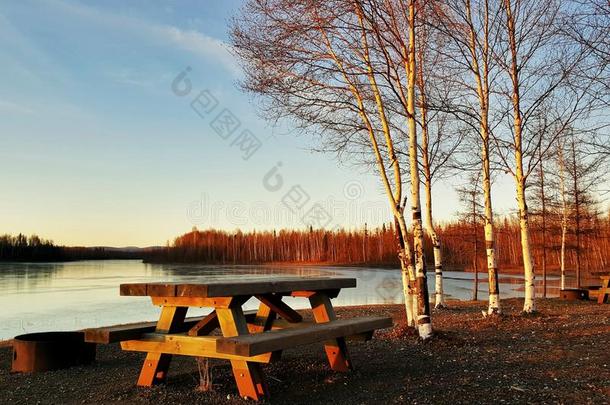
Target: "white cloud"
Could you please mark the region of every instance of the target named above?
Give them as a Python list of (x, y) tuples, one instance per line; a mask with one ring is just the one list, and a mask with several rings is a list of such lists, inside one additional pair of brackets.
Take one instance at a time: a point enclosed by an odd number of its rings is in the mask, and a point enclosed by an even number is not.
[(206, 59), (211, 59), (219, 63), (234, 74), (239, 73), (239, 67), (234, 57), (230, 51), (230, 45), (223, 41), (207, 35), (195, 30), (189, 30), (185, 31), (173, 26), (165, 26), (156, 28), (161, 33), (166, 36), (168, 40), (183, 49), (198, 55)]
[(201, 58), (214, 61), (235, 76), (239, 71), (237, 61), (231, 53), (229, 44), (219, 39), (193, 29), (185, 30), (175, 26), (155, 23), (132, 17), (110, 12), (92, 7), (61, 0), (48, 0), (48, 3), (82, 19), (86, 18), (93, 24), (100, 24), (113, 30), (121, 30), (126, 31), (163, 45), (173, 45), (194, 55)]

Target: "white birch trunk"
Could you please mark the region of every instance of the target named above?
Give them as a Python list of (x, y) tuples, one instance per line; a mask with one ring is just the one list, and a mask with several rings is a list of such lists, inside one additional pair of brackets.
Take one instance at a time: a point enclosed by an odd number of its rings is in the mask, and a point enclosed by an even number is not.
[(568, 208), (565, 184), (565, 163), (563, 157), (563, 145), (560, 144), (558, 152), (559, 168), (560, 192), (561, 193), (562, 205), (561, 238), (560, 268), (561, 270), (561, 290), (565, 290), (565, 263), (566, 241), (568, 222)]
[(430, 169), (428, 157), (427, 138), (426, 129), (424, 129), (422, 133), (423, 152), (423, 163), (425, 175), (425, 182), (426, 208), (427, 213), (426, 218), (426, 231), (431, 240), (433, 248), (434, 263), (435, 269), (435, 308), (442, 308), (446, 307), (444, 299), (442, 271), (442, 262), (441, 241), (436, 232), (433, 224), (432, 203), (432, 183), (430, 173)]
[(535, 304), (535, 277), (529, 237), (528, 206), (527, 208), (525, 189), (526, 175), (524, 171), (523, 158), (523, 130), (520, 103), (520, 87), (517, 58), (518, 54), (516, 42), (516, 33), (515, 22), (512, 9), (511, 0), (504, 0), (507, 20), (507, 34), (509, 43), (511, 63), (510, 68), (510, 76), (512, 83), (512, 100), (514, 124), (514, 149), (516, 170), (515, 171), (516, 190), (519, 213), (519, 219), (524, 273), (525, 291), (523, 312), (528, 313), (532, 313), (536, 311)]
[(421, 212), (419, 166), (418, 161), (417, 134), (415, 116), (415, 88), (416, 82), (415, 77), (416, 73), (415, 58), (415, 0), (409, 0), (409, 39), (407, 103), (409, 139), (409, 146), (411, 189), (411, 206), (414, 242), (414, 258), (416, 278), (417, 302), (417, 321), (420, 338), (425, 339), (432, 337), (432, 327), (431, 323), (424, 251), (424, 239)]
[(566, 287), (565, 282), (565, 248), (566, 242), (567, 226), (564, 226), (563, 220), (562, 222), (561, 247), (561, 290), (565, 290)]
[(415, 285), (415, 272), (413, 266), (413, 258), (410, 247), (407, 242), (408, 233), (404, 216), (399, 209), (395, 215), (395, 224), (397, 233), (399, 249), (399, 258), (401, 266), (401, 275), (403, 286), (403, 292), (407, 317), (407, 326), (417, 328), (417, 301), (415, 292), (413, 288)]
[(485, 245), (487, 260), (489, 294), (487, 315), (500, 314), (500, 304), (494, 223), (491, 195), (490, 151), (489, 146), (490, 140), (489, 119), (489, 10), (486, 1), (484, 11), (484, 21), (482, 59), (482, 66), (480, 66), (477, 51), (477, 34), (473, 27), (471, 7), (471, 0), (466, 0), (465, 5), (467, 16), (467, 20), (470, 26), (469, 44), (472, 61), (472, 69), (477, 85), (477, 93), (479, 100), (481, 117), (480, 128), (480, 134), (482, 143), (481, 156), (483, 189), (485, 210), (484, 221)]
[[(389, 200), (390, 199), (397, 224), (397, 233), (401, 235), (402, 241), (399, 257), (401, 264), (403, 287), (408, 324), (417, 318), (410, 309), (412, 306), (408, 304), (413, 300), (411, 288), (413, 284), (414, 274), (410, 244), (406, 243), (407, 231), (403, 213), (404, 207), (400, 206), (402, 195), (402, 184), (400, 167), (394, 150), (390, 127), (386, 114), (382, 95), (377, 84), (373, 67), (369, 57), (369, 47), (364, 27), (364, 21), (361, 8), (356, 7), (360, 24), (363, 29), (361, 37), (364, 52), (363, 57), (367, 67), (369, 81), (373, 94), (386, 143), (387, 151), (394, 174), (395, 190), (392, 190), (374, 133), (374, 129), (365, 111), (363, 99), (352, 83), (351, 87), (357, 98), (360, 113), (368, 129), (378, 165)], [(338, 66), (343, 69), (342, 64), (336, 59), (336, 54), (332, 52)], [(345, 72), (344, 77), (347, 83), (351, 83)], [(403, 276), (407, 273), (408, 277)]]
[(402, 269), (401, 274), (402, 278), (404, 301), (406, 310), (407, 318), (407, 327), (415, 327), (415, 324), (413, 310), (413, 303), (411, 291), (409, 284), (409, 279), (408, 272)]
[(482, 154), (484, 203), (485, 209), (484, 221), (485, 243), (487, 262), (489, 295), (488, 298), (488, 315), (498, 314), (501, 312), (500, 305), (498, 273), (496, 254), (494, 221), (491, 194), (491, 184), (489, 150), (489, 133), (485, 122), (481, 129), (483, 134), (483, 143)]
[[(434, 228), (432, 218), (432, 203), (431, 182), (429, 174), (425, 182), (426, 200), (426, 208), (427, 212), (426, 223), (426, 230), (432, 242), (435, 268), (435, 308), (442, 308), (446, 307), (444, 299), (442, 271), (442, 261), (441, 242)], [(424, 166), (427, 166), (427, 160), (424, 155)], [(429, 167), (425, 167), (424, 170), (429, 173)]]
[[(535, 302), (535, 277), (532, 257), (531, 256), (531, 247), (529, 237), (528, 208), (527, 207), (525, 197), (525, 188), (524, 181), (518, 173), (517, 178), (517, 196), (519, 209), (521, 241), (523, 260), (524, 274), (525, 290), (523, 311), (526, 313), (532, 313), (536, 311)], [(518, 168), (517, 173), (521, 172)]]
[(442, 267), (442, 258), (441, 253), (440, 242), (437, 238), (433, 248), (434, 250), (435, 274), (435, 308), (445, 308), (446, 306), (444, 298), (443, 286)]
[[(444, 300), (442, 270), (442, 261), (441, 242), (435, 230), (433, 223), (432, 194), (432, 174), (429, 147), (427, 97), (423, 70), (424, 58), (424, 50), (421, 46), (418, 53), (417, 68), (417, 84), (420, 90), (420, 103), (422, 138), (421, 142), (422, 156), (422, 168), (424, 175), (424, 179), (426, 210), (426, 231), (432, 242), (435, 271), (435, 308), (442, 308), (446, 306)], [(425, 36), (422, 41), (426, 40)]]

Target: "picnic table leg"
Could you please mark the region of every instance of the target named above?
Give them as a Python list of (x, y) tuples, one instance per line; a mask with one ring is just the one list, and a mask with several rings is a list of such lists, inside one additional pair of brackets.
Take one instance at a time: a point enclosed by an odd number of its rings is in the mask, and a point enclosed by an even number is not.
[(248, 325), (249, 333), (257, 333), (266, 331), (271, 330), (277, 314), (267, 305), (265, 303), (261, 302), (258, 309), (254, 321)]
[[(345, 338), (341, 337), (324, 342), (326, 354), (332, 369), (338, 371), (345, 372), (352, 369), (352, 365), (345, 341)], [(314, 318), (317, 323), (323, 323), (336, 320), (336, 316), (330, 298), (325, 293), (316, 293), (309, 298)]]
[(602, 285), (601, 285), (598, 297), (598, 303), (602, 305), (605, 301), (606, 296), (609, 292), (610, 286), (610, 278), (606, 279), (602, 279)]
[[(144, 362), (137, 384), (139, 386), (151, 386), (165, 381), (171, 360), (172, 354), (152, 353), (148, 353)], [(175, 307), (163, 306), (161, 313), (160, 318), (157, 324), (156, 332), (163, 333), (172, 333), (182, 325), (187, 312), (188, 307)]]
[[(246, 397), (251, 399), (258, 400), (269, 396), (262, 369), (259, 364), (240, 360), (231, 360), (231, 364), (235, 380), (241, 397)], [(241, 303), (227, 308), (216, 308), (223, 336), (230, 337), (248, 334), (248, 326), (241, 307)]]

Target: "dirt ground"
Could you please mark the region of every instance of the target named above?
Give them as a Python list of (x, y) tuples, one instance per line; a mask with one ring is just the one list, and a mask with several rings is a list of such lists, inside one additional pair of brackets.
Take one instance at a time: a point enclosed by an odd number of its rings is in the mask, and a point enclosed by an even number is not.
[[(435, 403), (536, 403), (597, 404), (610, 403), (610, 304), (600, 305), (590, 302), (565, 302), (554, 299), (538, 301), (539, 314), (526, 316), (520, 314), (521, 300), (503, 300), (503, 317), (485, 320), (481, 314), (485, 302), (450, 302), (450, 308), (433, 312), (434, 338), (425, 342), (419, 341), (413, 332), (404, 328), (404, 309), (400, 305), (339, 308), (339, 317), (362, 315), (388, 315), (395, 319), (395, 327), (377, 333), (372, 341), (350, 343), (350, 352), (356, 370), (345, 374), (329, 371), (321, 345), (306, 346), (284, 352), (281, 361), (264, 367), (271, 394), (270, 403), (315, 404), (335, 403), (340, 404)], [(245, 403), (238, 397), (228, 362), (214, 361), (212, 369), (214, 389), (211, 393), (197, 390), (199, 376), (195, 359), (182, 357), (174, 358), (167, 383), (153, 388), (141, 388), (134, 386), (144, 354), (121, 351), (118, 345), (98, 346), (97, 362), (91, 366), (28, 375), (10, 374), (11, 348), (0, 348), (0, 404), (129, 403), (177, 404), (181, 403), (228, 404)]]

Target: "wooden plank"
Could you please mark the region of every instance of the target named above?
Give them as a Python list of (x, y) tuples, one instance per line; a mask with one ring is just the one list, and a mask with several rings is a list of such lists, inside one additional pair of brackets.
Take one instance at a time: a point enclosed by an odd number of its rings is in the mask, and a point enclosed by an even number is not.
[(301, 297), (310, 298), (316, 294), (318, 293), (322, 293), (326, 295), (330, 298), (335, 298), (339, 295), (340, 289), (329, 289), (327, 290), (305, 291), (293, 291), (288, 294), (294, 297)]
[(186, 335), (193, 336), (202, 336), (210, 334), (214, 330), (220, 326), (216, 312), (212, 310), (212, 312), (202, 319), (189, 329)]
[(120, 296), (147, 296), (147, 284), (138, 283), (134, 284), (120, 284)]
[(196, 297), (208, 297), (208, 284), (183, 284), (177, 291), (177, 296)]
[(369, 331), (363, 333), (347, 336), (345, 337), (346, 343), (347, 341), (354, 342), (366, 342), (371, 340), (373, 336), (374, 332), (375, 331)]
[(303, 291), (300, 290), (296, 291), (291, 291), (289, 295), (293, 297), (298, 297), (309, 298), (317, 293), (315, 292), (317, 291)]
[[(108, 327), (88, 328), (83, 330), (86, 342), (102, 344), (116, 343), (121, 341), (137, 339), (144, 333), (150, 333), (155, 332), (157, 321), (151, 322), (143, 322), (106, 326)], [(184, 332), (193, 327), (205, 318), (204, 316), (186, 318), (183, 323), (183, 328), (179, 328), (176, 332)], [(253, 322), (256, 315), (256, 311), (245, 311), (245, 315), (248, 322)]]
[(299, 290), (320, 290), (349, 288), (356, 287), (356, 279), (350, 278), (291, 278), (287, 279), (272, 279), (267, 281), (245, 280), (239, 282), (227, 283), (216, 283), (208, 285), (208, 296), (211, 297), (217, 296), (252, 295), (260, 294), (289, 292)]
[(599, 291), (597, 299), (598, 304), (602, 304), (606, 301), (606, 297), (610, 294), (610, 276), (602, 276), (600, 278), (602, 282)]
[[(284, 319), (278, 318), (273, 322), (272, 326), (269, 330), (273, 330), (290, 329), (288, 328), (296, 329), (309, 327), (316, 324), (314, 321), (304, 321), (297, 323), (290, 323)], [(353, 335), (345, 336), (346, 342), (365, 342), (371, 340), (375, 331), (369, 331), (367, 332), (361, 333)], [(256, 333), (262, 331), (259, 329), (253, 329), (253, 324), (249, 320), (248, 326), (251, 333)]]
[(178, 285), (173, 283), (153, 283), (147, 284), (146, 291), (146, 295), (151, 296), (171, 297), (176, 296), (176, 293)]
[[(336, 371), (345, 372), (351, 369), (352, 365), (346, 343), (344, 337), (337, 337), (324, 342), (325, 351), (331, 368)], [(329, 296), (323, 293), (319, 293), (309, 298), (312, 309), (312, 313), (317, 324), (326, 323), (336, 320), (336, 315)]]
[(297, 323), (302, 321), (302, 316), (288, 305), (282, 301), (281, 296), (277, 296), (270, 294), (266, 294), (264, 295), (256, 295), (256, 298), (271, 309), (274, 312), (289, 322), (293, 323)]
[[(290, 323), (283, 319), (276, 319), (273, 324), (271, 330), (276, 330), (292, 328), (293, 329), (304, 328), (316, 325), (315, 321), (304, 321), (297, 323)], [(345, 336), (346, 341), (353, 341), (362, 342), (371, 340), (373, 335), (374, 331), (366, 332), (348, 336)], [(251, 325), (249, 322), (249, 327)]]
[[(152, 352), (147, 354), (138, 379), (137, 385), (142, 386), (151, 386), (165, 381), (171, 360), (171, 354)], [(184, 307), (163, 307), (161, 313), (160, 317), (155, 330), (158, 333), (171, 333), (183, 327), (183, 322), (188, 308)]]
[(258, 333), (266, 331), (271, 330), (275, 321), (277, 317), (275, 312), (271, 310), (272, 309), (261, 301), (259, 308), (253, 321), (248, 323), (248, 328), (250, 333)]
[(234, 302), (234, 297), (200, 298), (202, 297), (163, 297), (153, 296), (151, 297), (153, 305), (161, 306), (188, 307), (194, 307), (227, 308)]
[(248, 361), (258, 363), (268, 363), (278, 358), (271, 353), (267, 353), (250, 357), (221, 353), (216, 352), (216, 340), (223, 338), (219, 336), (192, 336), (177, 334), (146, 333), (142, 335), (140, 339), (123, 341), (121, 343), (121, 348), (126, 351), (135, 351), (152, 353), (180, 355), (212, 358), (230, 360)]
[(235, 281), (212, 281), (205, 283), (133, 283), (121, 284), (120, 291), (123, 296), (137, 296), (190, 297), (221, 297), (275, 293), (289, 293), (293, 291), (306, 291), (339, 290), (343, 288), (351, 288), (356, 286), (356, 278), (304, 277), (277, 277), (268, 279), (254, 278), (246, 278)]
[(222, 338), (216, 341), (217, 352), (248, 357), (255, 356), (259, 354), (281, 350), (297, 346), (363, 333), (392, 326), (392, 319), (387, 317), (363, 317), (361, 318), (343, 319), (325, 323), (319, 323), (311, 326), (274, 330), (264, 333)]
[[(264, 380), (264, 375), (260, 365), (251, 362), (240, 360), (231, 360), (232, 369), (239, 393), (242, 398), (250, 398), (255, 400), (259, 400), (269, 396), (268, 388)], [(216, 311), (218, 315), (222, 333), (224, 337), (232, 337), (249, 334), (247, 323), (240, 304), (229, 308), (217, 308)], [(246, 357), (254, 357), (252, 356), (243, 356)]]
[[(118, 342), (126, 340), (136, 339), (144, 333), (151, 333), (156, 329), (157, 321), (153, 322), (144, 322), (107, 326), (109, 327), (89, 328), (84, 330), (85, 336), (85, 341), (93, 343), (106, 344)], [(183, 324), (186, 329), (190, 328), (196, 324), (204, 318), (202, 315), (198, 317), (190, 317), (185, 319)]]
[(592, 289), (590, 288), (588, 291), (588, 296), (590, 300), (595, 300), (596, 302), (600, 291), (599, 290), (598, 288)]

